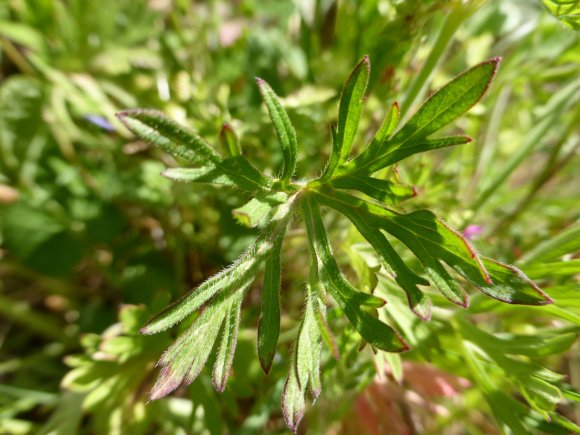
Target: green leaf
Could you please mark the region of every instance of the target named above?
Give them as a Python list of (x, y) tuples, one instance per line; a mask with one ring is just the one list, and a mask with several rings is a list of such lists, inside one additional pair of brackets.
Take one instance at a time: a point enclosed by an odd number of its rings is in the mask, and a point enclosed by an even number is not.
[(391, 140), (398, 147), (408, 147), (419, 142), (448, 124), (463, 114), (476, 104), (484, 95), (497, 71), (501, 58), (497, 57), (481, 63), (469, 69), (456, 77), (432, 95), (415, 114)]
[(269, 373), (275, 354), (280, 331), (280, 302), (281, 280), (281, 250), (285, 232), (281, 232), (274, 242), (271, 253), (265, 263), (264, 283), (262, 291), (261, 312), (258, 324), (258, 341), (257, 345), (259, 358), (261, 366), (265, 373)]
[(544, 5), (556, 18), (569, 27), (577, 31), (580, 31), (580, 4), (574, 0), (542, 0)]
[[(350, 267), (353, 269), (356, 274), (358, 283), (357, 287), (362, 291), (366, 293), (373, 293), (378, 283), (378, 279), (377, 275), (381, 267), (379, 262), (374, 255), (364, 252), (368, 245), (360, 243), (353, 243), (348, 247), (346, 252), (349, 258)], [(372, 249), (370, 245), (368, 249)]]
[(509, 265), (485, 257), (481, 257), (484, 265), (491, 279), (491, 284), (488, 285), (482, 282), (470, 281), (475, 285), (483, 292), (489, 296), (500, 301), (512, 304), (533, 305), (544, 305), (553, 303), (553, 300), (545, 293), (521, 271), (514, 266)]
[(275, 207), (283, 203), (289, 196), (283, 192), (277, 192), (267, 195), (260, 195), (253, 198), (247, 203), (233, 211), (234, 217), (243, 225), (249, 227), (256, 227), (262, 219)]
[(544, 241), (540, 243), (532, 250), (528, 252), (519, 259), (519, 265), (526, 265), (536, 263), (543, 263), (558, 260), (566, 254), (580, 251), (580, 222), (575, 222), (554, 237), (549, 237)]
[(205, 166), (197, 168), (169, 168), (160, 173), (165, 177), (178, 182), (185, 182), (208, 183), (222, 185), (239, 188), (251, 192), (259, 191), (268, 187), (271, 183), (265, 176), (257, 171), (245, 158), (239, 156), (221, 161), (218, 165), (209, 164)]
[(526, 273), (529, 276), (534, 279), (550, 278), (553, 279), (563, 277), (572, 277), (578, 274), (580, 270), (580, 259), (571, 259), (571, 260), (548, 262), (550, 263), (537, 263), (525, 267)]
[(521, 272), (517, 268), (486, 258), (480, 258), (476, 251), (464, 237), (439, 219), (431, 211), (421, 210), (406, 214), (399, 214), (377, 205), (364, 202), (350, 195), (335, 190), (331, 191), (327, 188), (324, 192), (318, 191), (317, 196), (321, 202), (346, 215), (358, 214), (402, 241), (415, 255), (424, 266), (427, 274), (449, 300), (459, 305), (467, 306), (468, 302), (467, 294), (451, 276), (440, 262), (444, 261), (484, 293), (501, 301), (514, 304), (541, 305), (552, 303), (552, 300)]
[(340, 189), (346, 189), (359, 191), (370, 197), (386, 204), (397, 204), (416, 195), (415, 189), (411, 186), (395, 183), (387, 180), (370, 177), (357, 177), (349, 175), (333, 179), (330, 183), (333, 187)]
[(220, 133), (220, 142), (224, 155), (228, 157), (232, 157), (241, 156), (242, 154), (241, 148), (237, 137), (232, 127), (228, 124), (224, 124)]
[(126, 127), (138, 137), (145, 141), (161, 148), (172, 156), (181, 158), (196, 163), (218, 163), (221, 159), (217, 152), (198, 135), (186, 129), (167, 117), (162, 113), (155, 110), (136, 109), (119, 112), (116, 115)]
[(304, 316), (299, 331), (295, 349), (296, 367), (296, 372), (298, 383), (303, 391), (308, 385), (315, 401), (321, 392), (320, 369), (320, 359), (322, 346), (322, 342), (320, 333), (316, 319), (316, 313), (317, 295), (308, 285), (307, 289), (306, 306)]
[(282, 147), (284, 158), (284, 166), (281, 179), (287, 181), (291, 179), (294, 174), (296, 166), (297, 144), (296, 132), (289, 118), (287, 113), (283, 107), (277, 96), (269, 85), (264, 80), (257, 78), (257, 83), (275, 129), (278, 138)]
[(358, 126), (364, 105), (365, 93), (368, 84), (370, 73), (370, 62), (368, 56), (364, 56), (362, 60), (358, 63), (345, 83), (342, 91), (339, 105), (338, 122), (336, 132), (336, 140), (333, 141), (333, 148), (332, 153), (324, 174), (321, 180), (326, 180), (331, 177), (337, 167), (346, 162), (349, 157)]
[(363, 152), (368, 154), (370, 158), (373, 158), (383, 145), (389, 138), (395, 130), (398, 124), (400, 116), (400, 109), (398, 104), (396, 101), (391, 107), (387, 113), (380, 128), (366, 150)]
[(294, 361), (285, 384), (282, 395), (282, 407), (284, 419), (287, 425), (292, 432), (296, 433), (300, 422), (304, 415), (306, 405), (305, 402), (305, 392), (300, 387), (296, 374)]
[(331, 293), (353, 326), (368, 343), (379, 349), (391, 352), (399, 352), (408, 350), (408, 346), (402, 338), (389, 326), (362, 309), (361, 305), (369, 299), (365, 295), (353, 288), (340, 271), (331, 253), (326, 234), (317, 205), (312, 198), (305, 198), (302, 206), (311, 247), (311, 255), (317, 263), (319, 276), (323, 287)]
[(554, 411), (556, 407), (562, 400), (562, 395), (559, 389), (555, 386), (535, 376), (528, 376), (519, 381), (520, 390), (532, 408), (541, 413), (544, 413)]
[(245, 288), (241, 288), (234, 292), (228, 293), (222, 293), (212, 303), (208, 305), (196, 321), (176, 341), (163, 355), (158, 364), (162, 367), (159, 377), (151, 392), (151, 399), (155, 400), (165, 396), (174, 390), (183, 383), (190, 384), (200, 373), (208, 358), (220, 331), (221, 326), (230, 308), (233, 299), (239, 298), (239, 293), (244, 293)]
[(231, 369), (233, 362), (237, 344), (242, 302), (246, 291), (237, 291), (235, 295), (231, 301), (227, 310), (222, 329), (223, 329), (222, 338), (213, 370), (213, 384), (218, 392), (223, 392), (225, 388)]
[(323, 300), (322, 292), (318, 278), (318, 272), (315, 264), (311, 264), (311, 269), (309, 285), (309, 289), (312, 294), (316, 296), (313, 308), (318, 329), (323, 342), (332, 354), (338, 361), (340, 355), (336, 341), (326, 320), (326, 306)]
[[(470, 143), (473, 140), (467, 136), (449, 136), (432, 139), (424, 139), (418, 143), (409, 146), (391, 149), (392, 151), (383, 152), (383, 150), (378, 150), (376, 154), (381, 154), (378, 156), (371, 156), (367, 154), (362, 154), (351, 162), (352, 167), (354, 172), (358, 173), (371, 174), (380, 169), (387, 167), (405, 159), (415, 154), (426, 152), (443, 148)], [(390, 142), (384, 145), (388, 149), (391, 144)]]
[(432, 303), (429, 297), (420, 290), (416, 285), (429, 285), (429, 282), (419, 276), (409, 269), (382, 233), (359, 214), (348, 208), (341, 208), (342, 212), (355, 226), (360, 233), (373, 247), (382, 260), (385, 267), (392, 275), (395, 280), (406, 293), (409, 305), (414, 313), (420, 318), (424, 320), (430, 320)]
[(179, 181), (202, 182), (234, 186), (252, 192), (263, 190), (271, 187), (271, 180), (253, 167), (246, 159), (239, 155), (224, 160), (218, 154), (205, 140), (193, 132), (187, 130), (158, 111), (138, 109), (118, 112), (117, 116), (128, 129), (141, 139), (161, 148), (172, 156), (182, 158), (194, 163), (202, 164), (202, 168), (179, 168), (165, 170), (163, 176)]
[(144, 334), (155, 334), (171, 327), (199, 308), (203, 304), (219, 293), (222, 293), (249, 286), (255, 278), (256, 271), (261, 263), (270, 253), (274, 243), (279, 234), (284, 231), (292, 212), (294, 197), (278, 207), (269, 225), (261, 235), (246, 251), (240, 258), (229, 267), (205, 281), (199, 288), (193, 290), (152, 318), (145, 327), (140, 330)]
[(539, 335), (537, 334), (529, 336), (515, 335), (489, 335), (489, 347), (505, 354), (522, 355), (533, 357), (542, 357), (562, 353), (566, 351), (577, 341), (578, 333), (563, 333), (555, 335)]
[(229, 186), (233, 187), (237, 186), (236, 182), (221, 170), (214, 165), (208, 165), (198, 168), (169, 168), (163, 171), (161, 175), (174, 181), (183, 182), (209, 183)]

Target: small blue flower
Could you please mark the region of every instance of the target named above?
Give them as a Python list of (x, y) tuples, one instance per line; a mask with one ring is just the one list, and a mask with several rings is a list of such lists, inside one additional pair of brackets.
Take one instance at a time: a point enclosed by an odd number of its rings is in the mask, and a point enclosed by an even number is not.
[(84, 115), (84, 119), (97, 126), (107, 131), (111, 132), (115, 130), (114, 126), (104, 117), (100, 115), (90, 114), (86, 114), (88, 115)]

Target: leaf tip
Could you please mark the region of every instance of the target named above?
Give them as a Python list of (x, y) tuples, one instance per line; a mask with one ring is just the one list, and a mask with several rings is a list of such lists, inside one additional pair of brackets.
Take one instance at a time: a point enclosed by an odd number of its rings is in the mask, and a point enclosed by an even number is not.
[(234, 131), (233, 127), (229, 124), (224, 122), (220, 131), (220, 136), (222, 136), (228, 133), (229, 132), (233, 133)]
[(255, 77), (256, 82), (261, 91), (263, 88), (263, 87), (267, 86), (267, 82), (261, 78), (259, 77)]
[(223, 379), (219, 379), (214, 376), (213, 378), (212, 376), (212, 382), (216, 391), (219, 393), (223, 393), (225, 390), (226, 384), (226, 380), (222, 378)]
[(267, 355), (267, 357), (266, 358), (260, 357), (259, 359), (260, 365), (263, 371), (268, 376), (271, 369), (273, 360), (273, 356)]

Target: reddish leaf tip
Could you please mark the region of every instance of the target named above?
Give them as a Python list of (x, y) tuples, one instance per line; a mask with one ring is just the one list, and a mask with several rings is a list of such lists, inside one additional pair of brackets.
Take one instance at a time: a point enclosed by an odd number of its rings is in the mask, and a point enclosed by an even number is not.
[(400, 107), (398, 102), (396, 100), (393, 104), (393, 108), (394, 107), (398, 110), (400, 110)]
[(273, 360), (273, 358), (269, 358), (269, 363), (262, 359), (264, 358), (259, 358), (260, 365), (263, 371), (268, 376), (271, 369)]
[(221, 130), (222, 134), (225, 131), (233, 131), (233, 127), (229, 124), (227, 123), (223, 123)]

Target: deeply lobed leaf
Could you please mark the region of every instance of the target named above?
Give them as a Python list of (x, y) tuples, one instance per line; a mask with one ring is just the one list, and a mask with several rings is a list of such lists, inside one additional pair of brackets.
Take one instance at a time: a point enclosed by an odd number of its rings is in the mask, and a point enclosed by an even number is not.
[(319, 277), (324, 288), (331, 293), (353, 326), (368, 343), (379, 349), (391, 352), (399, 352), (408, 350), (408, 346), (402, 338), (389, 326), (371, 315), (361, 307), (361, 300), (364, 299), (357, 290), (353, 288), (340, 271), (331, 253), (326, 234), (316, 203), (312, 198), (304, 198), (303, 211), (307, 230), (310, 241), (311, 251), (313, 257), (317, 263)]
[(199, 308), (217, 294), (226, 292), (249, 285), (255, 278), (255, 274), (262, 261), (268, 257), (275, 241), (281, 232), (285, 231), (286, 226), (291, 215), (294, 198), (279, 206), (269, 225), (260, 236), (233, 265), (205, 281), (198, 289), (193, 290), (158, 314), (151, 319), (141, 332), (145, 334), (154, 334), (167, 329), (179, 322)]
[[(428, 276), (449, 300), (459, 305), (467, 306), (468, 302), (467, 294), (443, 266), (440, 261), (445, 262), (483, 292), (501, 301), (518, 304), (539, 305), (549, 304), (553, 301), (520, 271), (514, 267), (480, 258), (475, 250), (467, 240), (440, 220), (432, 213), (426, 210), (421, 210), (405, 215), (363, 201), (348, 194), (337, 191), (331, 191), (327, 188), (324, 192), (318, 192), (317, 197), (321, 203), (335, 209), (355, 221), (363, 219), (379, 228), (383, 229), (403, 242), (422, 263)], [(492, 273), (485, 268), (489, 265)], [(406, 284), (406, 291), (411, 288)]]

